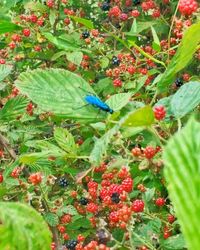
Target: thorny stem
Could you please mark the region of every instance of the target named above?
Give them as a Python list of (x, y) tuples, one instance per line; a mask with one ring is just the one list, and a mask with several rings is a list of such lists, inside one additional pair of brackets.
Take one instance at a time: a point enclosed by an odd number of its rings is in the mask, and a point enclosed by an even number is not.
[(153, 133), (154, 135), (160, 139), (161, 144), (163, 143), (161, 142), (166, 143), (167, 141), (162, 137), (161, 137), (155, 128), (151, 127), (150, 129), (149, 127), (149, 131)]
[(178, 131), (180, 131), (182, 127), (181, 119), (180, 118), (177, 120), (178, 124)]
[(151, 107), (154, 103), (156, 99), (158, 93), (156, 92), (158, 91), (156, 91), (151, 101), (150, 105)]
[(134, 222), (132, 217), (130, 223), (130, 224), (128, 228), (129, 237), (130, 245), (131, 249), (134, 250), (135, 250), (135, 248), (133, 238), (132, 236), (134, 232), (133, 233), (133, 228)]

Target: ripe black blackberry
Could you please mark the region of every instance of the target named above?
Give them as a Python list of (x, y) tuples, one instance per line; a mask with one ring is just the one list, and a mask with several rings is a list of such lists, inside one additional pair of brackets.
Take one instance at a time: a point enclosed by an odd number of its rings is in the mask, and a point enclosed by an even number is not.
[(66, 243), (65, 247), (66, 246), (68, 250), (75, 250), (76, 246), (78, 243), (78, 241), (76, 240), (72, 240), (74, 239), (70, 240)]
[(115, 56), (113, 56), (112, 60), (112, 64), (116, 66), (119, 66), (120, 64), (120, 60)]
[(109, 1), (106, 1), (102, 3), (101, 8), (103, 11), (108, 11), (110, 9), (110, 5)]
[(119, 193), (116, 192), (112, 194), (111, 197), (112, 202), (118, 204), (120, 201), (120, 197)]
[(108, 244), (106, 243), (109, 242), (110, 238), (110, 235), (103, 229), (98, 229), (96, 233), (96, 238), (99, 244), (106, 244), (104, 245)]
[(69, 184), (68, 180), (64, 177), (61, 177), (59, 180), (59, 186), (65, 188), (63, 187), (67, 187)]
[(142, 2), (139, 0), (132, 0), (133, 4), (134, 6), (135, 4), (135, 6), (140, 4)]
[(90, 35), (89, 31), (86, 30), (82, 32), (82, 38), (85, 39), (90, 37)]
[(85, 206), (86, 205), (87, 205), (89, 201), (88, 200), (87, 198), (83, 197), (81, 197), (79, 201), (80, 204)]
[(179, 78), (177, 78), (175, 82), (176, 87), (181, 87), (183, 85), (183, 81)]

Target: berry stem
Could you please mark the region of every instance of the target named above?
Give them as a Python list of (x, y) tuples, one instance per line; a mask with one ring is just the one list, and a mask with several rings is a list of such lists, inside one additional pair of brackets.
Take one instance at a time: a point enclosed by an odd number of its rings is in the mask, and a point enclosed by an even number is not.
[(13, 160), (16, 160), (17, 157), (14, 150), (11, 148), (9, 142), (6, 137), (4, 137), (1, 133), (0, 136), (0, 145), (2, 145), (10, 155)]
[(182, 126), (181, 119), (179, 119), (181, 118), (177, 119), (178, 127), (178, 132), (181, 130)]
[(169, 51), (170, 45), (170, 41), (171, 35), (175, 20), (178, 9), (179, 4), (180, 0), (179, 0), (176, 7), (172, 20), (170, 28), (168, 35), (168, 58), (167, 62), (169, 65), (169, 59), (170, 55)]

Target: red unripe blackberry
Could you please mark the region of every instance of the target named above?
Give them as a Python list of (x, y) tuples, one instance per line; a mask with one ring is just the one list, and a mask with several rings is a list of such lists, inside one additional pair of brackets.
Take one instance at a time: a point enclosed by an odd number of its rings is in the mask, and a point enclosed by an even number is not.
[(174, 216), (171, 214), (169, 214), (167, 218), (168, 222), (172, 224), (175, 220), (175, 216)]
[(158, 106), (154, 108), (154, 115), (157, 120), (159, 120), (159, 121), (164, 119), (166, 115), (166, 111), (164, 106)]
[(138, 199), (138, 200), (133, 201), (132, 205), (131, 209), (132, 207), (132, 211), (136, 212), (134, 213), (143, 212), (144, 208), (144, 202), (143, 201)]
[(3, 177), (2, 173), (0, 173), (0, 183), (2, 183), (4, 178)]
[(29, 37), (31, 33), (30, 30), (31, 29), (25, 29), (22, 31), (24, 36)]
[(145, 157), (148, 159), (149, 159), (153, 158), (156, 153), (155, 147), (154, 149), (152, 146), (147, 146), (144, 150), (143, 152)]
[(198, 7), (198, 3), (194, 0), (181, 0), (179, 3), (179, 4), (178, 8), (181, 14), (184, 15), (190, 15), (194, 13), (194, 11), (195, 13)]
[(132, 178), (129, 177), (123, 180), (121, 185), (122, 185), (124, 191), (129, 192), (131, 192), (133, 188), (133, 182)]
[(159, 207), (161, 207), (165, 205), (165, 199), (163, 198), (157, 198), (155, 202), (155, 204)]

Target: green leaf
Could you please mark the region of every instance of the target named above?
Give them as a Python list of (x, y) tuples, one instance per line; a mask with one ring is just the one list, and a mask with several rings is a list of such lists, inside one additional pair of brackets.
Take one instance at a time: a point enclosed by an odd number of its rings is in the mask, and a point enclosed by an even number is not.
[(55, 22), (57, 13), (57, 11), (53, 9), (51, 9), (50, 12), (49, 19), (51, 26), (53, 26)]
[(58, 209), (57, 213), (60, 218), (63, 214), (68, 214), (73, 215), (73, 216), (78, 214), (77, 210), (76, 209), (73, 205), (67, 205), (69, 206), (65, 206), (59, 209)]
[(185, 31), (183, 38), (179, 47), (175, 55), (171, 61), (168, 67), (157, 86), (159, 92), (163, 92), (167, 89), (170, 84), (172, 84), (175, 77), (177, 73), (185, 67), (191, 60), (194, 54), (197, 49), (197, 45), (199, 44), (200, 40), (200, 22), (197, 23), (192, 25)]
[(149, 28), (157, 23), (156, 21), (150, 21), (140, 22), (136, 22), (136, 19), (134, 19), (134, 21), (130, 31), (129, 32), (125, 32), (125, 34), (129, 36), (136, 35)]
[(6, 20), (0, 20), (0, 34), (5, 34), (3, 33), (11, 32), (16, 30), (20, 30), (21, 28), (21, 27), (17, 25)]
[(20, 162), (28, 165), (33, 164), (37, 164), (37, 162), (46, 159), (48, 159), (48, 157), (53, 156), (57, 158), (61, 157), (61, 158), (69, 156), (69, 152), (68, 154), (63, 150), (59, 147), (47, 141), (38, 141), (33, 147), (35, 146), (38, 149), (43, 150), (40, 152), (30, 153), (24, 154), (19, 157), (19, 160)]
[(111, 140), (115, 133), (119, 130), (120, 126), (118, 124), (116, 125), (106, 133), (99, 139), (96, 141), (93, 149), (90, 155), (90, 161), (94, 164), (98, 165), (100, 164), (103, 157), (106, 153), (108, 146)]
[(79, 51), (74, 51), (76, 52), (68, 53), (67, 55), (67, 59), (74, 64), (80, 66), (81, 63), (83, 58), (83, 53)]
[(173, 205), (183, 233), (189, 250), (200, 249), (200, 232), (199, 228), (200, 214), (200, 209), (199, 196), (200, 176), (199, 178), (200, 168), (200, 124), (192, 118), (184, 128), (178, 133), (173, 136), (169, 141), (164, 151), (164, 155), (163, 155), (165, 166), (165, 170), (164, 172), (170, 197)]
[(70, 118), (78, 120), (85, 122), (97, 121), (105, 118), (105, 112), (100, 112), (98, 115), (98, 110), (85, 102), (84, 97), (88, 93), (95, 93), (88, 83), (81, 77), (73, 73), (66, 70), (57, 69), (43, 70), (36, 70), (30, 71), (21, 74), (16, 82), (16, 86), (22, 93), (26, 95), (34, 102), (44, 111), (49, 111), (66, 118)]
[(46, 40), (47, 39), (57, 47), (57, 48), (66, 50), (67, 51), (76, 51), (80, 48), (75, 44), (77, 43), (73, 43), (68, 40), (63, 39), (63, 37), (55, 37), (53, 34), (46, 32), (42, 34), (45, 36)]
[(185, 241), (182, 234), (177, 234), (177, 235), (169, 237), (168, 239), (164, 240), (161, 244), (162, 248), (168, 250), (173, 250), (177, 249), (175, 250), (181, 249), (181, 250), (186, 248), (185, 243)]
[(51, 60), (54, 61), (58, 59), (60, 57), (64, 55), (67, 55), (67, 52), (65, 51), (60, 51), (56, 53), (52, 56)]
[(117, 111), (123, 108), (129, 101), (131, 97), (131, 93), (118, 93), (120, 94), (116, 94), (110, 97), (106, 102), (110, 107), (112, 109), (115, 111)]
[(8, 65), (4, 65), (0, 64), (0, 82), (3, 80), (10, 74), (12, 70), (12, 66)]
[(32, 11), (37, 12), (43, 13), (48, 12), (48, 8), (47, 6), (42, 4), (42, 3), (32, 1), (27, 3), (24, 5), (24, 8)]
[(82, 228), (86, 229), (90, 229), (92, 227), (90, 222), (89, 219), (85, 218), (86, 217), (82, 217), (80, 218), (79, 216), (79, 218), (68, 224), (68, 226), (70, 229), (71, 230), (77, 230), (81, 228), (84, 229)]
[(180, 118), (184, 116), (188, 113), (192, 111), (195, 107), (199, 105), (200, 101), (200, 82), (190, 82), (186, 84), (185, 84), (172, 96), (171, 103), (171, 110), (174, 115), (176, 118)]
[(120, 242), (123, 240), (124, 234), (124, 230), (119, 228), (117, 228), (112, 231), (112, 236), (117, 240)]
[(90, 29), (94, 29), (94, 26), (92, 21), (87, 19), (82, 18), (75, 16), (70, 16), (70, 18), (79, 23), (83, 25), (87, 28)]
[(62, 128), (55, 128), (54, 133), (54, 137), (59, 146), (64, 150), (69, 153), (76, 154), (77, 148), (76, 143), (75, 143), (73, 135), (66, 129)]
[(51, 234), (47, 225), (39, 213), (37, 213), (34, 209), (27, 205), (19, 203), (13, 202), (0, 202), (0, 218), (2, 223), (0, 229), (0, 249), (5, 249), (26, 250), (30, 249), (39, 250), (49, 250), (51, 242)]
[(51, 226), (57, 226), (59, 224), (59, 220), (58, 215), (57, 215), (53, 213), (47, 212), (49, 213), (45, 213), (44, 216), (44, 217), (47, 223)]
[(160, 51), (161, 47), (160, 46), (160, 42), (157, 34), (155, 28), (154, 30), (153, 26), (151, 26), (151, 29), (153, 37), (153, 49), (157, 51)]
[(17, 97), (9, 99), (4, 106), (0, 111), (0, 121), (6, 121), (8, 122), (16, 119), (18, 116), (23, 114), (28, 103), (28, 100), (25, 98), (21, 96), (17, 96)]
[(133, 127), (148, 126), (152, 125), (154, 122), (154, 113), (151, 107), (150, 106), (146, 106), (134, 111), (129, 113), (127, 117), (124, 121), (122, 125), (123, 126)]
[(106, 57), (102, 57), (99, 61), (101, 66), (103, 69), (108, 67), (109, 63), (109, 59)]

